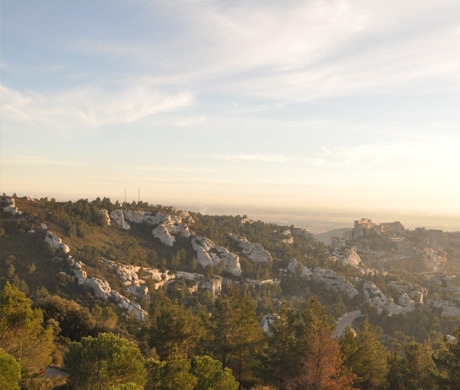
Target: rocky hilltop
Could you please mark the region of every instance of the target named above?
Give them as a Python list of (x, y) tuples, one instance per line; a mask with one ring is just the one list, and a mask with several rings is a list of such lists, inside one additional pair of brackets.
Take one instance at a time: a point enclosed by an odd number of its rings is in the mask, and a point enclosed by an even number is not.
[[(452, 272), (460, 258), (460, 234), (423, 229), (408, 230), (399, 222), (377, 224), (366, 218), (355, 221), (354, 228), (339, 237), (333, 237), (330, 246), (324, 245), (305, 229), (268, 224), (239, 216), (206, 216), (189, 211), (145, 204), (113, 204), (108, 199), (62, 203), (41, 199), (2, 197), (1, 202), (2, 240), (9, 239), (2, 252), (0, 262), (15, 268), (18, 279), (35, 288), (42, 286), (83, 302), (89, 297), (102, 305), (112, 305), (123, 315), (145, 322), (149, 320), (150, 302), (158, 292), (200, 300), (202, 296), (214, 297), (230, 285), (245, 286), (260, 298), (261, 315), (276, 309), (281, 300), (304, 299), (314, 295), (333, 308), (332, 313), (338, 318), (348, 311), (358, 310), (365, 302), (379, 312), (386, 310), (396, 313), (423, 305), (441, 311), (443, 316), (460, 315), (460, 284)], [(33, 265), (39, 268), (34, 274), (26, 272)], [(262, 294), (267, 294), (272, 298), (262, 304)], [(4, 282), (14, 276), (2, 276)], [(401, 269), (412, 273), (408, 278)]]

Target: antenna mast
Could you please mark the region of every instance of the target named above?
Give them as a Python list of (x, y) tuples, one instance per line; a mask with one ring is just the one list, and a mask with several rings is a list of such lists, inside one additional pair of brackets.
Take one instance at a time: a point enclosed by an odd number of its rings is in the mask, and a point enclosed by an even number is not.
[(140, 201), (140, 188), (138, 188), (138, 205)]
[(125, 187), (124, 199), (124, 203), (126, 203), (126, 189)]

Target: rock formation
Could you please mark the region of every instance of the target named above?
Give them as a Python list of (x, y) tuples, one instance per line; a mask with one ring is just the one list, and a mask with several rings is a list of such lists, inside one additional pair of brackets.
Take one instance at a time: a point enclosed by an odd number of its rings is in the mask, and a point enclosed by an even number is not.
[(65, 253), (69, 253), (70, 249), (67, 245), (63, 243), (61, 239), (49, 231), (47, 231), (44, 241), (51, 247), (57, 250), (59, 250)]
[(268, 264), (272, 259), (270, 252), (264, 249), (260, 244), (248, 242), (246, 239), (241, 239), (230, 233), (229, 236), (232, 240), (236, 241), (241, 249), (243, 254), (251, 261), (257, 263), (261, 263)]
[(112, 210), (110, 214), (111, 219), (125, 230), (129, 230), (130, 229), (130, 225), (125, 221), (123, 210)]
[(391, 297), (387, 297), (374, 283), (370, 281), (366, 281), (363, 286), (363, 294), (365, 299), (372, 304), (379, 307), (379, 308), (383, 308), (395, 303)]
[(175, 241), (174, 235), (179, 235), (185, 238), (190, 238), (190, 232), (187, 225), (182, 224), (182, 218), (175, 216), (167, 216), (159, 226), (152, 230), (152, 235), (157, 238), (163, 243), (168, 246), (173, 246)]
[(291, 259), (288, 265), (288, 269), (291, 273), (295, 273), (299, 272), (301, 277), (303, 277), (309, 280), (315, 275), (316, 279), (323, 284), (327, 290), (333, 290), (339, 292), (345, 292), (350, 300), (351, 299), (358, 294), (358, 291), (347, 281), (342, 277), (333, 271), (328, 269), (324, 269), (317, 267), (310, 269), (304, 266), (294, 259)]
[(224, 262), (225, 270), (235, 276), (240, 276), (242, 272), (239, 260), (239, 256), (228, 251), (226, 248), (215, 246), (214, 242), (204, 237), (197, 237), (192, 239), (192, 246), (195, 251), (197, 251), (197, 263), (204, 268), (211, 264), (215, 267), (218, 267), (222, 261)]
[(111, 222), (109, 214), (107, 210), (105, 209), (99, 209), (99, 211), (104, 217), (107, 223), (107, 226), (110, 226), (111, 224)]
[(19, 213), (18, 209), (15, 204), (15, 199), (13, 198), (3, 198), (3, 212), (8, 213), (14, 216), (15, 215)]

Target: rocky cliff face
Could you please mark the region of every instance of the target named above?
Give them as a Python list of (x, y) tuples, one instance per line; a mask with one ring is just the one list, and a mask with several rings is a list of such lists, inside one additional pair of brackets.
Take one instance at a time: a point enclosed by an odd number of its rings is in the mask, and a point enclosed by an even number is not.
[(221, 261), (223, 261), (225, 265), (225, 270), (235, 276), (240, 276), (242, 273), (241, 266), (239, 260), (239, 256), (230, 252), (225, 248), (216, 246), (212, 241), (204, 237), (197, 237), (192, 239), (192, 247), (197, 253), (197, 263), (204, 268), (211, 264), (215, 267), (220, 265)]
[(183, 224), (181, 218), (176, 216), (166, 216), (159, 226), (152, 230), (152, 235), (157, 238), (166, 245), (171, 247), (175, 244), (175, 239), (173, 235), (179, 235), (185, 238), (189, 238), (191, 234), (187, 225)]
[(348, 296), (350, 300), (359, 293), (358, 292), (351, 283), (347, 281), (342, 277), (333, 271), (328, 269), (324, 269), (317, 267), (311, 269), (304, 266), (294, 259), (292, 259), (288, 265), (288, 270), (292, 273), (300, 273), (301, 277), (303, 277), (310, 280), (314, 274), (318, 281), (323, 283), (327, 290), (332, 290), (340, 292), (345, 292)]
[(395, 303), (391, 297), (387, 297), (374, 283), (370, 281), (366, 281), (363, 286), (363, 294), (365, 299), (372, 304), (380, 308), (384, 308)]
[(355, 247), (348, 248), (346, 247), (341, 247), (334, 250), (332, 254), (336, 260), (341, 262), (345, 265), (350, 265), (356, 268), (363, 268), (364, 266), (361, 258), (357, 252)]
[(232, 240), (236, 241), (241, 249), (243, 254), (251, 261), (257, 263), (261, 263), (268, 264), (272, 259), (270, 252), (266, 251), (260, 244), (248, 242), (246, 239), (241, 239), (230, 233), (229, 236)]
[(113, 210), (110, 214), (111, 219), (117, 224), (123, 228), (123, 229), (128, 230), (130, 229), (130, 225), (125, 221), (123, 210)]

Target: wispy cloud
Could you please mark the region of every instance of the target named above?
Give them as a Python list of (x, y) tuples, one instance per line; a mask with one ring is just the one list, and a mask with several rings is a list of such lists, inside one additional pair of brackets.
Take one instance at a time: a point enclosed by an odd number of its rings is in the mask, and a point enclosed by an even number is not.
[(136, 80), (132, 80), (132, 85), (94, 85), (82, 86), (72, 89), (52, 94), (42, 94), (34, 92), (20, 92), (0, 84), (0, 92), (5, 102), (2, 106), (2, 116), (11, 120), (30, 123), (52, 125), (59, 128), (75, 127), (81, 124), (92, 127), (96, 127), (110, 124), (127, 123), (135, 122), (162, 112), (167, 112), (191, 105), (194, 99), (192, 93), (185, 90), (173, 93), (156, 89), (152, 86), (136, 84)]

